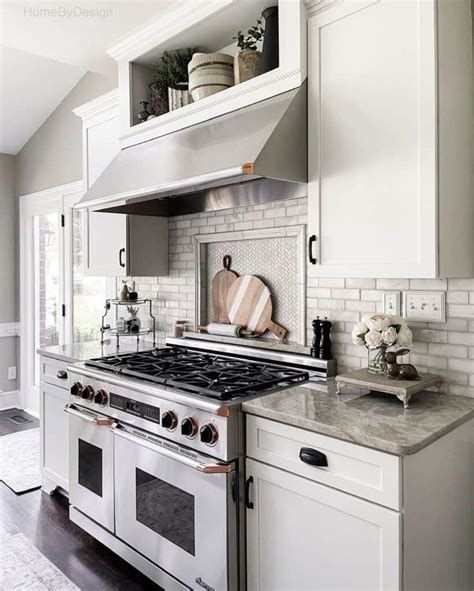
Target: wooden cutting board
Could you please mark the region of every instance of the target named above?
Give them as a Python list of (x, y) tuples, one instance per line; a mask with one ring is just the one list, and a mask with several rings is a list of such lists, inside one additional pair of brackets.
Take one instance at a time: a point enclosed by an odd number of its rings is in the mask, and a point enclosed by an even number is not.
[(227, 298), (229, 289), (238, 277), (238, 274), (230, 270), (231, 262), (231, 257), (227, 254), (223, 259), (223, 263), (224, 269), (218, 272), (214, 277), (211, 284), (212, 302), (212, 323), (230, 324), (227, 309)]
[(271, 320), (272, 316), (272, 305), (271, 294), (269, 289), (262, 280), (255, 276), (249, 275), (245, 275), (233, 282), (228, 291), (227, 302), (227, 311), (230, 322), (242, 326), (252, 333), (252, 336), (259, 336), (269, 329), (274, 334), (282, 341), (287, 334), (287, 330), (282, 327)]

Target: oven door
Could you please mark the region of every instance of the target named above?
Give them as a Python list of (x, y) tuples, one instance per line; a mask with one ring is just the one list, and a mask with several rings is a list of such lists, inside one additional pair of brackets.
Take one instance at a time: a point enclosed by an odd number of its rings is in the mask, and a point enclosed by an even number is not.
[(237, 506), (232, 494), (236, 476), (235, 464), (224, 464), (133, 428), (115, 427), (115, 481), (116, 535), (191, 588), (224, 591), (237, 588), (236, 578), (237, 560)]
[(111, 427), (114, 423), (113, 419), (73, 404), (67, 404), (65, 410), (69, 415), (69, 499), (71, 505), (110, 531), (114, 533), (114, 516), (113, 451), (114, 439)]

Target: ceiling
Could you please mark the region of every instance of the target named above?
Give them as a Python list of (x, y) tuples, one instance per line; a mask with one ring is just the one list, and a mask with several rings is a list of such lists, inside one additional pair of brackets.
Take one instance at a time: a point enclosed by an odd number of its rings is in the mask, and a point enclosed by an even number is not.
[(107, 48), (151, 18), (156, 17), (170, 6), (174, 0), (157, 0), (143, 1), (129, 0), (119, 1), (97, 0), (93, 2), (80, 2), (69, 0), (51, 2), (12, 0), (0, 0), (0, 153), (16, 154), (88, 70), (109, 76), (116, 72), (116, 64), (106, 53)]

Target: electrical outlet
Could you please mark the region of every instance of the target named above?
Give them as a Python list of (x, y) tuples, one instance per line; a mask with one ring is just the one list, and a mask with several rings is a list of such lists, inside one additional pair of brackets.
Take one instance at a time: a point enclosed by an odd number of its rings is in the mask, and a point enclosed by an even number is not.
[(403, 292), (404, 312), (404, 317), (409, 321), (413, 321), (439, 323), (446, 323), (446, 308), (445, 304), (446, 292), (442, 291), (430, 291), (426, 292), (420, 291), (407, 291)]
[(13, 366), (8, 368), (8, 380), (15, 380), (17, 377), (17, 370), (16, 366)]
[(383, 310), (385, 314), (394, 315), (400, 315), (401, 311), (401, 300), (399, 291), (393, 291), (389, 292), (383, 292)]

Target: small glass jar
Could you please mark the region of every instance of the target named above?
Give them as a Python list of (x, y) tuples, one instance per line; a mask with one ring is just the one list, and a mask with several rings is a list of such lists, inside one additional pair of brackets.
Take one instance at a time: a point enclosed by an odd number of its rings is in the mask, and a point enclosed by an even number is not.
[(177, 320), (173, 326), (173, 336), (179, 338), (183, 337), (187, 322), (188, 321), (182, 320)]
[(385, 357), (385, 347), (381, 347), (377, 348), (368, 348), (368, 373), (375, 375), (384, 375), (387, 365)]

